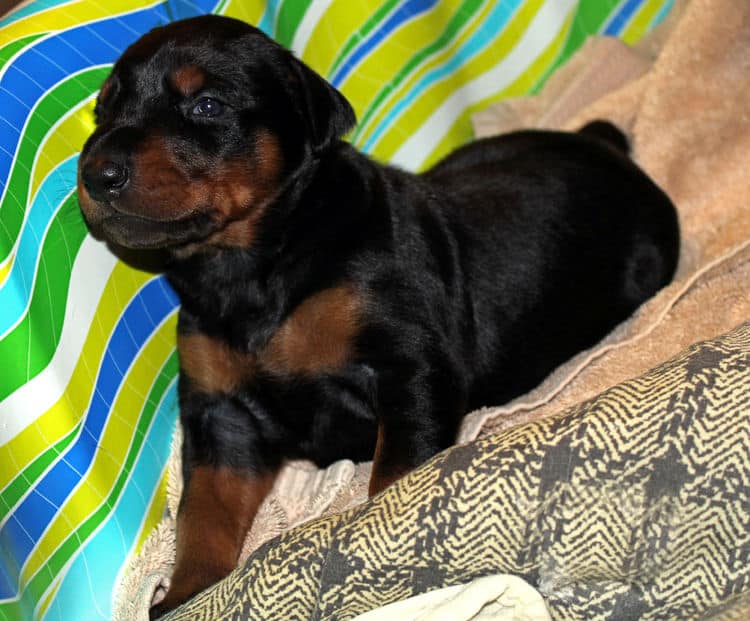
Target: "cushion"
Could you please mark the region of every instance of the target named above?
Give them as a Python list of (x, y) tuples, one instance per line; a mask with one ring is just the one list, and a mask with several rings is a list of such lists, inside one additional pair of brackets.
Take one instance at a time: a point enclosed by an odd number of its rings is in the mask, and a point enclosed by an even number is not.
[(543, 595), (553, 619), (689, 619), (729, 615), (740, 620), (750, 614), (750, 323), (745, 323), (726, 335), (696, 345), (641, 376), (618, 385), (562, 413), (449, 449), (359, 507), (300, 526), (261, 546), (240, 569), (167, 617), (168, 621), (214, 621), (233, 618), (292, 619), (346, 619), (388, 603), (499, 572), (519, 575)]

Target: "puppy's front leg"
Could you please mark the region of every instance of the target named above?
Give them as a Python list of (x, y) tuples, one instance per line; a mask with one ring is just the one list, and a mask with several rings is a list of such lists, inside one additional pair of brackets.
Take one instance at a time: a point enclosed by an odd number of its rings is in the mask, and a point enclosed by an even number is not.
[(263, 499), (271, 488), (274, 478), (272, 474), (260, 475), (232, 470), (228, 467), (196, 466), (190, 473), (183, 495), (177, 521), (177, 548), (175, 565), (170, 587), (165, 599), (152, 609), (151, 618), (155, 618), (178, 606), (200, 591), (222, 579), (235, 568), (247, 532)]
[(265, 445), (249, 413), (224, 394), (207, 395), (197, 392), (189, 377), (180, 376), (180, 414), (183, 431), (182, 457), (184, 486), (177, 518), (177, 544), (176, 559), (170, 586), (165, 599), (151, 610), (151, 619), (157, 618), (223, 578), (235, 568), (243, 542), (260, 505), (272, 486), (280, 463), (263, 452)]

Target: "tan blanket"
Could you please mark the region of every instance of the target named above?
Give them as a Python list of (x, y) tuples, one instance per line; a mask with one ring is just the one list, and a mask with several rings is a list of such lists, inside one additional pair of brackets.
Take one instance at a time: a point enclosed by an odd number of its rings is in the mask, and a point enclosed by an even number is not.
[[(750, 317), (750, 191), (750, 112), (750, 2), (733, 0), (694, 0), (677, 4), (673, 18), (641, 50), (633, 51), (618, 42), (600, 40), (587, 44), (537, 98), (504, 103), (477, 118), (476, 127), (479, 135), (512, 129), (519, 125), (574, 129), (594, 118), (611, 119), (631, 137), (634, 158), (674, 200), (679, 209), (683, 242), (681, 261), (676, 280), (597, 346), (562, 366), (535, 390), (510, 404), (469, 414), (461, 431), (460, 442), (547, 415), (594, 395), (616, 383), (639, 374), (696, 341), (718, 335)], [(245, 556), (262, 542), (306, 519), (345, 508), (365, 500), (370, 465), (340, 462), (321, 472), (301, 462), (287, 465), (259, 514), (245, 545)], [(142, 619), (153, 590), (166, 581), (174, 547), (174, 517), (180, 490), (177, 454), (174, 450), (169, 501), (170, 514), (144, 547), (143, 553), (130, 569), (121, 587), (118, 619)]]
[[(507, 102), (480, 115), (476, 123), (479, 134), (512, 130), (514, 121), (533, 126), (574, 129), (595, 118), (609, 118), (630, 135), (634, 158), (677, 203), (683, 243), (680, 264), (676, 280), (595, 348), (563, 366), (534, 391), (507, 406), (472, 416), (462, 438), (471, 438), (480, 427), (498, 429), (552, 413), (594, 395), (616, 383), (645, 371), (696, 340), (713, 337), (750, 317), (750, 299), (746, 293), (750, 282), (750, 123), (750, 3), (731, 0), (696, 0), (678, 3), (663, 47), (649, 69), (642, 73), (643, 54), (614, 41), (591, 41), (572, 62), (574, 75), (565, 67), (549, 86), (556, 97), (538, 97), (546, 106), (530, 101)], [(599, 83), (629, 73), (637, 78), (579, 110), (572, 103), (587, 103), (587, 95), (600, 89)]]

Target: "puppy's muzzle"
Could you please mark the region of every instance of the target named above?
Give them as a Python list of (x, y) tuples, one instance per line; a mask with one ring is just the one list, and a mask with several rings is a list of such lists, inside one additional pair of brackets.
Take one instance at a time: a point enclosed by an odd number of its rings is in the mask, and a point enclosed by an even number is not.
[(99, 202), (106, 202), (118, 198), (128, 184), (129, 178), (129, 172), (127, 166), (123, 163), (111, 160), (98, 161), (94, 159), (85, 163), (81, 172), (81, 179), (86, 190), (92, 199)]

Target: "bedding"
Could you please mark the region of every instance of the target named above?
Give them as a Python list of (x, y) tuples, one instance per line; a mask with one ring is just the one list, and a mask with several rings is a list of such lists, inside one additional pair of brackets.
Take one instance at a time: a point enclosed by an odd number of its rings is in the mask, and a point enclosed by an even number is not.
[[(748, 96), (746, 74), (750, 28), (750, 6), (726, 0), (694, 0), (677, 3), (669, 20), (634, 51), (611, 41), (592, 40), (570, 64), (561, 68), (538, 97), (507, 100), (483, 113), (476, 123), (478, 133), (514, 129), (517, 125), (574, 128), (593, 118), (612, 118), (630, 134), (635, 159), (676, 199), (684, 241), (677, 279), (598, 345), (562, 366), (536, 389), (509, 404), (481, 410), (468, 415), (459, 440), (469, 441), (487, 434), (498, 433), (558, 413), (646, 371), (695, 342), (716, 337), (750, 318), (750, 297), (746, 294), (750, 275), (750, 211), (747, 206), (750, 134), (745, 107)], [(308, 470), (304, 464), (289, 464), (283, 482), (274, 491), (247, 542), (247, 553), (295, 524), (318, 515), (346, 510), (364, 501), (369, 465), (340, 462), (325, 471)], [(170, 558), (171, 519), (168, 515), (131, 571), (132, 584), (124, 584), (127, 593), (147, 575), (155, 586), (168, 575)], [(705, 580), (726, 580), (727, 573), (706, 566)], [(607, 610), (594, 614), (588, 609), (581, 618), (607, 618)], [(735, 555), (746, 555), (746, 544), (736, 543)], [(603, 476), (608, 475), (604, 463), (596, 462)]]
[[(0, 617), (10, 619), (109, 619), (113, 614), (113, 590), (140, 573), (126, 570), (127, 560), (144, 547), (164, 511), (168, 488), (179, 485), (169, 458), (176, 417), (176, 360), (174, 341), (177, 300), (163, 279), (116, 261), (106, 248), (85, 234), (74, 191), (78, 150), (93, 127), (93, 100), (112, 62), (128, 44), (153, 26), (203, 12), (225, 13), (257, 23), (334, 82), (354, 102), (361, 123), (350, 139), (366, 151), (411, 168), (421, 168), (472, 136), (469, 114), (498, 100), (532, 91), (594, 31), (636, 41), (672, 6), (670, 0), (304, 0), (184, 0), (100, 2), (89, 0), (32, 0), (0, 20), (0, 450)], [(342, 463), (322, 474), (298, 463), (282, 484), (292, 502), (268, 503), (265, 514), (284, 517), (272, 522), (278, 530), (355, 499), (354, 465)], [(247, 542), (251, 548), (274, 530), (268, 527)]]
[(388, 603), (499, 572), (522, 577), (543, 596), (552, 620), (746, 618), (750, 611), (750, 373), (750, 321), (720, 337), (694, 345), (655, 368), (559, 414), (517, 426), (447, 450), (362, 505), (302, 525), (261, 546), (238, 570), (166, 617), (165, 621), (219, 621), (223, 619), (348, 619)]

